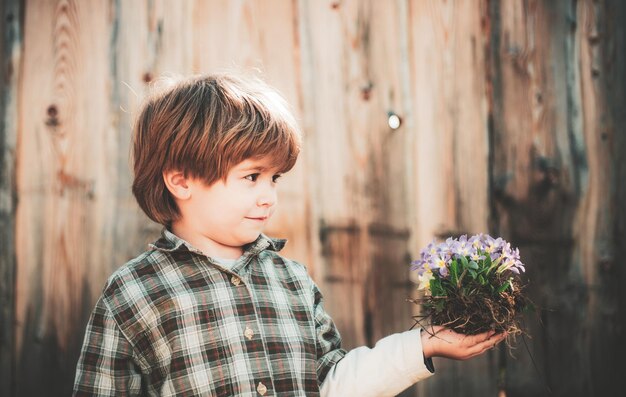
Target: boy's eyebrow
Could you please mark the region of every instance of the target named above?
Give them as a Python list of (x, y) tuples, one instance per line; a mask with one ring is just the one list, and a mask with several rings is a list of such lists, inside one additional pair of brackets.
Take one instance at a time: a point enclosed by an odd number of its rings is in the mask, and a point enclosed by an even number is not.
[(267, 167), (259, 166), (249, 166), (247, 167), (242, 168), (239, 170), (243, 172), (252, 171), (256, 171), (263, 172), (269, 169)]
[(237, 171), (243, 172), (247, 172), (254, 171), (263, 172), (270, 171), (275, 168), (270, 167), (260, 166), (248, 166), (240, 169)]

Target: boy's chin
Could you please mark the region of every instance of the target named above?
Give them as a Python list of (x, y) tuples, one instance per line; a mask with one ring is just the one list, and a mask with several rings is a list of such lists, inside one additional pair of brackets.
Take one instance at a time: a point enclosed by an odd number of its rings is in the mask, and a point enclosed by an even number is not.
[(241, 240), (240, 241), (242, 242), (241, 246), (247, 245), (253, 243), (258, 239), (262, 232), (258, 232), (246, 234), (246, 236), (242, 236)]

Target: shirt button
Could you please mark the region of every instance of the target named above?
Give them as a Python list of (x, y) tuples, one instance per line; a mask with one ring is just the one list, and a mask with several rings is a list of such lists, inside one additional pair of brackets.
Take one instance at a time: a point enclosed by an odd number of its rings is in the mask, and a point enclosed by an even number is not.
[(244, 336), (249, 340), (251, 340), (254, 335), (254, 331), (251, 328), (247, 327), (246, 328), (244, 332)]
[(238, 277), (233, 275), (230, 280), (233, 285), (235, 286), (239, 286), (241, 282), (241, 279)]
[(262, 383), (260, 381), (257, 387), (257, 392), (262, 396), (266, 394), (267, 392), (267, 387)]

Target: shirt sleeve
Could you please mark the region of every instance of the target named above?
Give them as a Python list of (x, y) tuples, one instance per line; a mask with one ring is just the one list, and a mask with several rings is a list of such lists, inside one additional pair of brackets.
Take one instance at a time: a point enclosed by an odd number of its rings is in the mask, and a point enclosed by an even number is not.
[(414, 330), (391, 335), (378, 341), (374, 348), (360, 347), (352, 350), (330, 370), (320, 389), (321, 396), (394, 396), (415, 383), (432, 375), (435, 368), (428, 368), (427, 361), (432, 367), (432, 362), (424, 359), (421, 341), (421, 330)]
[(316, 345), (317, 353), (317, 370), (318, 384), (322, 384), (330, 370), (345, 356), (346, 352), (341, 346), (341, 336), (330, 316), (325, 310), (323, 306), (323, 296), (315, 284), (314, 286), (314, 315), (317, 341)]
[(112, 314), (101, 298), (97, 303), (92, 313), (88, 323), (82, 349), (77, 366), (73, 396), (130, 396), (139, 395), (141, 391), (141, 373), (133, 358), (133, 348), (121, 332)]

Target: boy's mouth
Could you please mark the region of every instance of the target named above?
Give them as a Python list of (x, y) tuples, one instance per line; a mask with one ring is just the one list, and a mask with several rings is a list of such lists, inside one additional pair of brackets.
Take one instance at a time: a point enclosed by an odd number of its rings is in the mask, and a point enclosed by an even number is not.
[(254, 220), (259, 221), (264, 221), (268, 219), (268, 217), (266, 216), (264, 217), (246, 217), (246, 219)]

